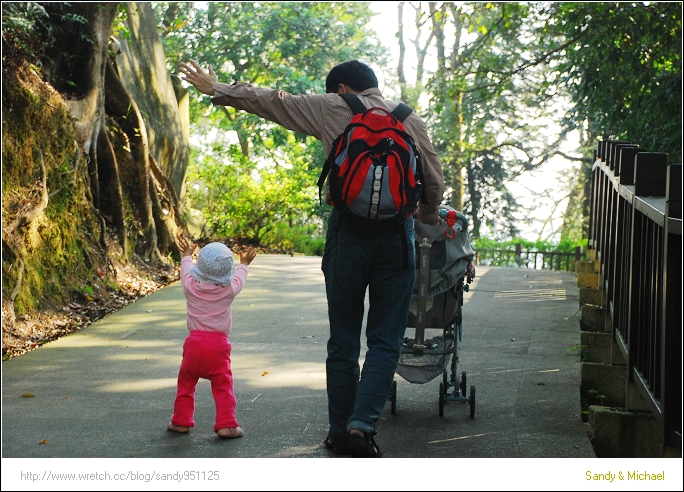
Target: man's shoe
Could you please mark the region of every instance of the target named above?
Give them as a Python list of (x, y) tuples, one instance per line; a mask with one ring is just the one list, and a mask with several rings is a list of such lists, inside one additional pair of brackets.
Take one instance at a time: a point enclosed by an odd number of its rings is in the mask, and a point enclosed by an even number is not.
[(337, 443), (331, 440), (329, 434), (324, 441), (324, 444), (327, 449), (338, 455), (350, 455), (351, 452), (346, 444), (341, 443)]
[(349, 433), (349, 437), (347, 443), (347, 447), (350, 449), (352, 458), (381, 458), (382, 454), (372, 435), (364, 432), (363, 435)]

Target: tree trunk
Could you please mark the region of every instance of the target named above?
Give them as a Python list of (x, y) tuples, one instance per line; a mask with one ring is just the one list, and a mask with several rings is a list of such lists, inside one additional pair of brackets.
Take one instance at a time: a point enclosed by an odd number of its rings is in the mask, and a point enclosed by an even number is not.
[(148, 260), (161, 258), (157, 245), (157, 234), (150, 191), (150, 168), (149, 163), (150, 157), (148, 145), (146, 127), (137, 105), (121, 82), (112, 62), (106, 66), (107, 74), (105, 87), (107, 111), (117, 122), (125, 133), (129, 142), (129, 151), (134, 172), (129, 173), (137, 179), (135, 189), (129, 190), (136, 199), (144, 240), (140, 245), (140, 251), (143, 257)]
[[(165, 261), (161, 251), (170, 251), (179, 258), (179, 248), (175, 237), (178, 229), (182, 229), (179, 198), (175, 188), (182, 189), (182, 184), (170, 185), (169, 180), (161, 170), (156, 178), (152, 177), (149, 129), (136, 100), (127, 89), (117, 71), (114, 58), (121, 53), (121, 45), (110, 46), (113, 23), (121, 3), (74, 3), (70, 4), (47, 4), (46, 9), (54, 14), (54, 19), (63, 19), (74, 15), (84, 17), (88, 32), (86, 41), (81, 31), (64, 29), (57, 45), (66, 54), (51, 60), (47, 71), (62, 90), (69, 93), (66, 103), (74, 122), (77, 143), (88, 159), (92, 203), (97, 213), (115, 227), (124, 258), (128, 256), (129, 248), (126, 214), (132, 214), (132, 224), (138, 223), (143, 236), (135, 242), (136, 251), (147, 260)], [(164, 156), (176, 156), (174, 168), (184, 182), (186, 147), (181, 145), (174, 151), (163, 134)], [(148, 38), (138, 50), (148, 50), (150, 59), (158, 58), (159, 46)], [(169, 78), (168, 91), (157, 103), (161, 108), (170, 96), (176, 104), (175, 94)], [(126, 5), (129, 15), (140, 13), (137, 4)], [(149, 31), (149, 19), (145, 18), (144, 27), (136, 26), (136, 33)], [(108, 124), (117, 135), (113, 141), (107, 133)], [(127, 157), (121, 159), (121, 148), (127, 149)], [(175, 127), (182, 128), (175, 117), (171, 116)], [(158, 134), (156, 139), (162, 143), (162, 135)], [(134, 209), (126, 210), (126, 202)], [(60, 86), (61, 81), (70, 82)]]
[(404, 68), (405, 52), (406, 50), (404, 40), (403, 10), (404, 2), (399, 2), (397, 7), (398, 17), (398, 30), (396, 34), (399, 45), (399, 56), (397, 70), (398, 80), (400, 85), (401, 99), (404, 103), (409, 104), (409, 100), (406, 89), (406, 80)]
[[(98, 161), (98, 145), (99, 135), (105, 117), (103, 88), (105, 79), (105, 67), (108, 54), (108, 41), (112, 31), (113, 22), (119, 7), (119, 3), (75, 3), (68, 6), (72, 15), (79, 15), (86, 19), (88, 30), (87, 34), (76, 31), (64, 32), (64, 36), (59, 38), (58, 43), (67, 55), (69, 61), (53, 60), (55, 64), (51, 67), (55, 79), (59, 82), (63, 80), (70, 81), (75, 87), (68, 96), (76, 97), (65, 97), (65, 103), (74, 122), (77, 144), (88, 159), (88, 171), (90, 176), (91, 198), (94, 208), (99, 211), (100, 199)], [(46, 4), (46, 11), (50, 12), (53, 8), (60, 15), (63, 7), (58, 4)], [(100, 238), (104, 237), (106, 230), (100, 230)]]
[[(453, 192), (451, 202), (451, 206), (457, 210), (462, 211), (464, 207), (464, 184), (463, 180), (464, 168), (463, 162), (464, 158), (464, 146), (465, 136), (463, 110), (463, 93), (459, 90), (455, 108), (457, 123), (456, 154), (452, 162), (453, 176), (452, 186)], [(474, 216), (477, 210), (472, 210)]]
[(423, 89), (424, 65), (426, 55), (429, 47), (435, 34), (433, 30), (429, 30), (428, 38), (422, 46), (420, 41), (422, 29), (424, 22), (422, 18), (422, 10), (421, 5), (419, 2), (415, 7), (415, 17), (416, 37), (413, 41), (417, 56), (416, 80), (415, 82), (418, 95), (419, 96)]
[(99, 182), (101, 183), (104, 194), (101, 206), (103, 211), (111, 213), (111, 221), (115, 226), (117, 230), (119, 242), (122, 248), (122, 256), (124, 259), (128, 257), (128, 241), (127, 232), (125, 224), (125, 216), (123, 200), (123, 194), (117, 160), (115, 152), (107, 131), (104, 121), (100, 133), (100, 140), (98, 143), (98, 158), (97, 162), (100, 163)]
[(432, 29), (436, 39), (437, 53), (437, 58), (438, 74), (442, 72), (446, 67), (445, 45), (444, 22), (444, 7), (441, 7), (438, 11), (436, 2), (429, 2), (429, 7), (432, 20), (433, 29)]
[[(189, 120), (181, 110), (184, 89), (177, 90), (170, 75), (155, 15), (150, 2), (124, 2), (121, 9), (126, 12), (127, 37), (120, 36), (116, 39), (120, 54), (116, 59), (117, 72), (121, 82), (130, 96), (135, 101), (146, 127), (147, 151), (155, 160), (171, 184), (181, 204), (184, 200), (188, 163)], [(172, 16), (176, 15), (179, 5), (169, 5), (165, 22), (172, 23)]]
[(466, 166), (468, 181), (467, 179), (472, 209), (472, 236), (476, 239), (480, 237), (480, 232), (482, 221), (481, 217), (479, 215), (481, 208), (481, 198), (479, 193), (476, 188), (476, 180), (472, 173), (472, 166)]
[[(30, 31), (32, 47), (42, 47), (29, 53), (9, 44), (15, 42), (3, 35), (3, 283), (3, 325), (15, 323), (14, 315), (66, 305), (77, 288), (90, 284), (105, 290), (110, 285), (102, 283), (113, 262), (143, 259), (169, 266), (166, 256), (169, 252), (179, 261), (181, 252), (176, 239), (184, 229), (178, 196), (171, 180), (149, 152), (148, 126), (136, 101), (126, 89), (110, 58), (122, 52), (118, 49), (110, 50), (114, 22), (119, 12), (120, 3), (67, 2), (40, 2), (50, 18)], [(176, 182), (184, 184), (187, 161), (187, 134), (177, 97), (166, 68), (160, 39), (149, 38), (135, 48), (162, 65), (150, 78), (168, 77), (169, 98), (155, 90), (145, 102), (175, 121), (174, 125), (159, 124), (164, 131), (157, 132), (157, 146), (165, 158), (164, 167), (174, 170)], [(117, 238), (122, 250), (109, 248)]]

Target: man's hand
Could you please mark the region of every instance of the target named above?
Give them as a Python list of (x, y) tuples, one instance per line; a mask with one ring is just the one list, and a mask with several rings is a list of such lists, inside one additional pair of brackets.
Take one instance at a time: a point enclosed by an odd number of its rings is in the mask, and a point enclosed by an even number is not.
[(432, 213), (426, 212), (425, 209), (420, 207), (419, 205), (416, 211), (415, 216), (418, 220), (424, 224), (429, 225), (435, 225), (441, 223), (441, 218), (440, 220), (437, 210)]
[(213, 87), (218, 81), (218, 77), (214, 72), (212, 66), (208, 64), (208, 69), (209, 73), (204, 72), (195, 60), (190, 60), (191, 66), (185, 63), (181, 63), (180, 70), (184, 77), (182, 79), (193, 85), (201, 93), (213, 96), (215, 92)]

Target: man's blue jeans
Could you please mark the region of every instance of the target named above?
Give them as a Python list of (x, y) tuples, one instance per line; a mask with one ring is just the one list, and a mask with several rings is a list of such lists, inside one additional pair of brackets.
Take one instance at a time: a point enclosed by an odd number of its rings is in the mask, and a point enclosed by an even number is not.
[[(377, 433), (376, 423), (382, 413), (387, 400), (400, 354), (407, 321), (415, 273), (415, 254), (413, 217), (404, 222), (409, 268), (404, 268), (404, 251), (400, 234), (393, 232), (364, 236), (354, 233), (338, 211), (333, 209), (329, 218), (325, 249), (322, 261), (322, 269), (325, 277), (330, 329), (326, 367), (329, 416), (329, 437), (337, 443), (345, 442), (349, 429), (358, 429), (373, 435)], [(359, 361), (365, 297), (368, 287), (369, 307), (366, 326), (366, 341), (368, 349), (359, 379)]]

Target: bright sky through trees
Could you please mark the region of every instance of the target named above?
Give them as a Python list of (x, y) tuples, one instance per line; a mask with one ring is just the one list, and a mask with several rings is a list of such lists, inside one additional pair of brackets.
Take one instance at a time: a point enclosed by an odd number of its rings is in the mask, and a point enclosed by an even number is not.
[[(561, 185), (563, 181), (562, 175), (576, 168), (578, 164), (572, 163), (560, 156), (555, 156), (541, 167), (522, 176), (515, 181), (508, 184), (509, 188), (523, 207), (532, 210), (531, 215), (537, 219), (530, 228), (520, 223), (521, 237), (535, 241), (542, 232), (542, 239), (558, 240), (559, 236), (555, 234), (549, 237), (550, 231), (556, 231), (562, 224), (561, 216), (567, 205), (567, 200), (563, 200), (555, 209), (553, 201), (562, 195)], [(397, 2), (371, 2), (371, 10), (378, 13), (372, 22), (372, 27), (378, 34), (383, 44), (390, 48), (390, 66), (384, 67), (372, 66), (378, 73), (379, 82), (386, 97), (397, 99), (398, 95), (394, 88), (384, 83), (388, 74), (396, 74), (399, 47), (396, 36), (398, 25)], [(405, 68), (407, 80), (415, 80), (416, 55), (408, 41), (405, 56)], [(405, 39), (409, 40), (416, 36), (413, 26), (413, 11), (407, 3), (404, 10), (404, 19)], [(573, 132), (566, 143), (560, 148), (566, 154), (577, 154), (576, 150), (579, 145), (577, 134)], [(426, 57), (426, 75), (430, 77), (436, 66), (436, 56), (433, 48)], [(530, 191), (540, 192), (545, 189), (554, 190), (549, 194), (554, 200), (534, 197)], [(561, 130), (556, 122), (549, 121), (548, 130), (557, 133)], [(541, 231), (543, 221), (552, 216), (554, 220)], [(447, 37), (447, 44), (451, 41)], [(446, 35), (452, 34), (447, 31)]]

